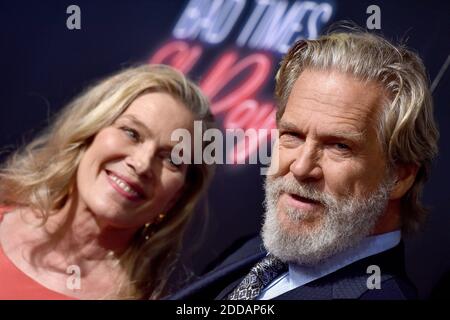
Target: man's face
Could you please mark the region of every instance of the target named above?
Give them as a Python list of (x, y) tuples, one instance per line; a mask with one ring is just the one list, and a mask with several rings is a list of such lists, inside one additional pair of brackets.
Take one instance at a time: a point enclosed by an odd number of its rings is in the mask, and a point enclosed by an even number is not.
[(278, 172), (266, 179), (266, 220), (263, 229), (263, 236), (267, 249), (285, 260), (295, 260), (301, 263), (312, 263), (331, 255), (353, 244), (370, 233), (380, 215), (385, 211), (389, 196), (390, 180), (383, 151), (377, 136), (377, 126), (378, 116), (383, 99), (383, 91), (373, 82), (362, 82), (348, 75), (333, 71), (322, 71), (304, 70), (296, 81), (288, 100), (285, 111), (279, 122), (280, 135), (278, 148), (279, 164)]

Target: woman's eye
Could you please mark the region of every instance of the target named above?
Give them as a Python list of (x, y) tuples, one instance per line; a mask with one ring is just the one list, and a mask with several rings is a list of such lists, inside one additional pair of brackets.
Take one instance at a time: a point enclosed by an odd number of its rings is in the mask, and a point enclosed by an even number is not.
[(137, 130), (136, 130), (132, 128), (127, 127), (123, 127), (121, 128), (132, 140), (137, 141), (141, 140), (140, 139), (140, 136)]
[(181, 164), (176, 164), (171, 157), (167, 157), (167, 161), (169, 164), (171, 166), (178, 169), (179, 168), (181, 167)]
[(169, 155), (163, 155), (163, 161), (172, 169), (179, 170), (181, 168), (182, 164), (183, 163), (175, 162), (173, 158), (172, 160), (171, 154), (167, 154)]

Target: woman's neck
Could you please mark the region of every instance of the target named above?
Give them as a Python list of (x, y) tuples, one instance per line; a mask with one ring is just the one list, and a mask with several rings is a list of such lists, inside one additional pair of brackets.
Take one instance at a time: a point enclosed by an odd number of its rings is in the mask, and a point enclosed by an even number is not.
[(56, 263), (61, 266), (74, 264), (81, 266), (85, 275), (89, 274), (93, 269), (97, 269), (99, 265), (104, 265), (105, 262), (114, 264), (118, 264), (118, 259), (128, 247), (136, 230), (137, 229), (124, 229), (116, 228), (103, 222), (98, 220), (93, 212), (73, 198), (66, 202), (62, 209), (50, 215), (44, 227), (44, 242), (49, 241), (54, 241), (55, 243), (49, 256), (48, 263)]

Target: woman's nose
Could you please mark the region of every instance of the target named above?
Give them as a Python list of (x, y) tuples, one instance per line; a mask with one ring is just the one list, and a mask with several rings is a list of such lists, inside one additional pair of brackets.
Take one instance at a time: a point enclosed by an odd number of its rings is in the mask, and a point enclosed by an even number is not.
[(132, 153), (127, 159), (127, 165), (139, 176), (145, 176), (150, 177), (153, 175), (152, 168), (154, 162), (155, 154), (156, 149), (154, 145), (149, 145), (145, 146), (141, 145), (141, 146), (135, 148)]

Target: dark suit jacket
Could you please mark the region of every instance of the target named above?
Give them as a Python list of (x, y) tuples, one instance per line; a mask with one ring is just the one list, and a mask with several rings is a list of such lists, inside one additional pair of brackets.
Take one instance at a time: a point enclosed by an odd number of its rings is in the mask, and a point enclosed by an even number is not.
[[(274, 300), (318, 300), (341, 299), (385, 300), (417, 299), (417, 291), (408, 279), (404, 267), (404, 251), (403, 242), (391, 249), (355, 262), (339, 270), (274, 298)], [(249, 241), (242, 247), (224, 261), (216, 268), (169, 298), (173, 300), (224, 299), (240, 282), (254, 264), (264, 257), (267, 253), (263, 247), (261, 237), (255, 237)], [(381, 289), (367, 289), (367, 279), (371, 274), (366, 273), (369, 265), (378, 265), (381, 271)]]

